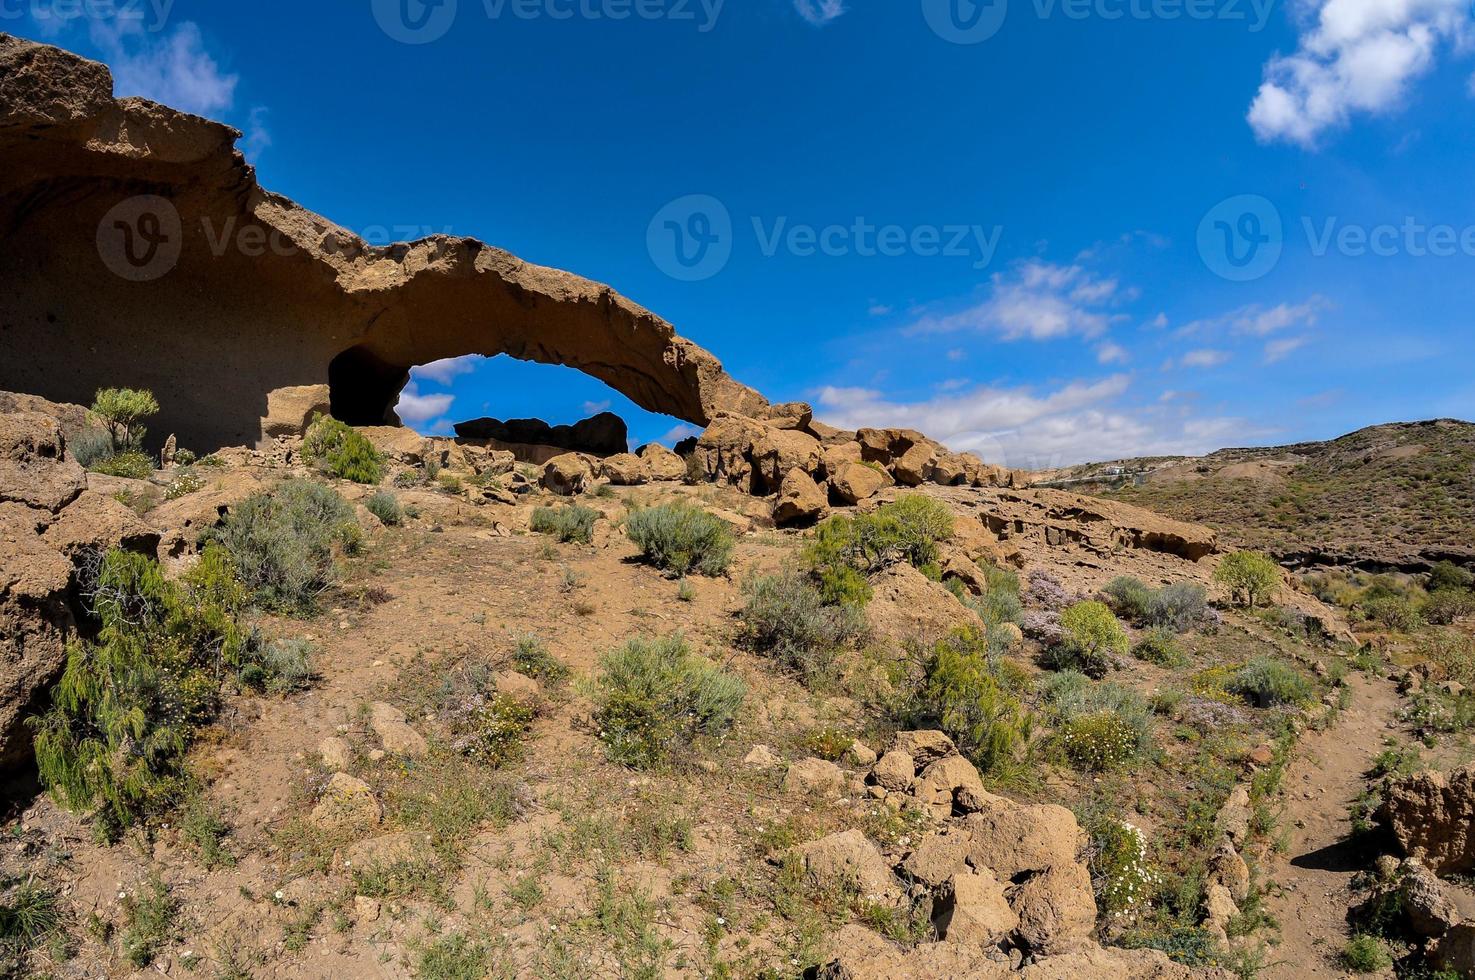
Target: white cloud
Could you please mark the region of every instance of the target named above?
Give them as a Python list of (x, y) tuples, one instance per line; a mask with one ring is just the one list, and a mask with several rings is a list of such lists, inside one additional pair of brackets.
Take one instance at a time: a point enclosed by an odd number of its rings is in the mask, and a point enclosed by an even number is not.
[(1170, 322), (1165, 312), (1159, 312), (1154, 318), (1147, 322), (1146, 326), (1151, 329), (1158, 330), (1164, 329), (1168, 327)]
[(586, 416), (593, 416), (608, 411), (613, 403), (609, 400), (602, 400), (600, 401), (587, 401), (582, 404), (582, 409)]
[(967, 354), (965, 350), (955, 348), (947, 351), (945, 356), (949, 362), (961, 362), (967, 358)]
[(874, 304), (869, 307), (868, 312), (871, 316), (875, 316), (879, 317), (888, 315), (893, 312), (893, 308), (889, 305), (883, 304)]
[(145, 31), (140, 21), (126, 18), (93, 19), (90, 32), (93, 41), (101, 49), (115, 79), (115, 90), (118, 97), (139, 96), (199, 115), (219, 114), (232, 107), (239, 76), (223, 72), (214, 57), (206, 51), (201, 30), (192, 22), (183, 22), (171, 33), (163, 34)]
[(1129, 360), (1129, 354), (1125, 348), (1111, 341), (1105, 341), (1098, 346), (1096, 351), (1098, 362), (1102, 364), (1125, 363)]
[(1231, 355), (1225, 351), (1212, 349), (1197, 349), (1184, 354), (1178, 364), (1183, 367), (1202, 368), (1211, 368), (1224, 364), (1229, 360)]
[(703, 430), (695, 426), (683, 423), (672, 428), (656, 440), (660, 444), (670, 447), (681, 441), (701, 434)]
[(484, 359), (479, 355), (464, 355), (459, 357), (443, 359), (416, 367), (411, 372), (413, 378), (430, 380), (445, 385), (451, 384), (456, 377), (473, 371), (477, 363)]
[(266, 126), (266, 121), (269, 110), (261, 105), (251, 109), (245, 135), (241, 148), (248, 161), (254, 164), (258, 162), (263, 154), (272, 144), (272, 137)]
[(1468, 39), (1469, 18), (1466, 0), (1309, 0), (1309, 28), (1301, 35), (1296, 53), (1275, 56), (1265, 65), (1264, 80), (1246, 116), (1260, 141), (1285, 140), (1313, 149), (1324, 132), (1347, 126), (1353, 115), (1389, 113), (1404, 103), (1412, 82), (1432, 69), (1440, 45), (1449, 41), (1462, 48)]
[(794, 0), (795, 7), (801, 17), (814, 26), (825, 26), (846, 12), (844, 0)]
[(1231, 418), (1195, 419), (1166, 407), (1131, 408), (1120, 403), (1131, 387), (1130, 376), (1121, 373), (1094, 383), (1076, 382), (1041, 396), (1026, 388), (1008, 389), (983, 387), (962, 395), (941, 395), (922, 402), (905, 403), (887, 400), (880, 392), (859, 388), (822, 388), (817, 398), (825, 420), (840, 427), (893, 426), (917, 428), (956, 450), (976, 452), (987, 461), (1017, 468), (1046, 469), (1086, 461), (1141, 455), (1201, 454), (1228, 442), (1243, 441), (1248, 433), (1244, 422)]
[(1332, 303), (1323, 296), (1313, 295), (1301, 303), (1282, 303), (1269, 308), (1256, 304), (1247, 305), (1220, 316), (1192, 321), (1177, 331), (1178, 336), (1204, 336), (1228, 331), (1235, 334), (1262, 337), (1286, 329), (1311, 327), (1317, 323), (1320, 314), (1332, 308)]
[(1298, 349), (1304, 346), (1309, 342), (1309, 338), (1304, 336), (1285, 338), (1272, 341), (1265, 345), (1263, 356), (1264, 363), (1272, 364), (1282, 360)]
[(403, 421), (413, 427), (421, 427), (435, 420), (442, 420), (454, 402), (454, 396), (450, 394), (421, 395), (413, 381), (402, 392), (395, 411)]
[(949, 315), (924, 317), (909, 328), (910, 332), (948, 332), (967, 330), (996, 333), (1004, 340), (1028, 339), (1038, 341), (1058, 339), (1071, 336), (1096, 337), (1105, 331), (1114, 318), (1113, 314), (1100, 308), (1118, 297), (1117, 280), (1096, 278), (1078, 265), (1063, 266), (1031, 259), (992, 277), (990, 296), (981, 303)]

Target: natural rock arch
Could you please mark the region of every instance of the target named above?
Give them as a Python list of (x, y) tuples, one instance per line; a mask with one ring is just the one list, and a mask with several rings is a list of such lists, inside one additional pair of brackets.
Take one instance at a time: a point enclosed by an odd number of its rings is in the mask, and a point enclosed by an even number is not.
[[(58, 49), (0, 34), (0, 248), (0, 388), (35, 392), (57, 401), (87, 403), (97, 388), (118, 385), (152, 388), (165, 408), (154, 434), (178, 433), (181, 444), (200, 450), (259, 441), (271, 391), (330, 383), (333, 364), (365, 379), (362, 392), (335, 385), (357, 415), (369, 415), (412, 366), (470, 353), (574, 367), (602, 380), (644, 408), (705, 426), (722, 410), (757, 415), (767, 402), (728, 376), (712, 354), (679, 336), (669, 323), (605, 286), (556, 269), (535, 266), (476, 240), (443, 236), (380, 248), (261, 187), (236, 147), (237, 130), (140, 99), (114, 100), (108, 68)], [(116, 274), (125, 233), (159, 237), (155, 225), (138, 225), (140, 211), (163, 215), (166, 271), (154, 278)]]

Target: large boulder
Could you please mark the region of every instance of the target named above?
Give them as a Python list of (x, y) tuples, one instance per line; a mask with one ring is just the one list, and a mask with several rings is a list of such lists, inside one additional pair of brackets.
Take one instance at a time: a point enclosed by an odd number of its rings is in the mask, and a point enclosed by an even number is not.
[[(841, 461), (831, 473), (829, 483), (833, 496), (842, 504), (855, 505), (869, 499), (886, 487), (892, 486), (894, 482), (889, 473), (879, 467), (858, 462)], [(827, 467), (832, 457), (827, 457)]]
[(260, 420), (261, 438), (262, 444), (278, 438), (289, 438), (303, 435), (316, 416), (331, 414), (331, 394), (328, 384), (291, 386), (275, 389), (267, 394), (267, 412)]
[(610, 484), (617, 486), (639, 486), (649, 481), (649, 474), (644, 461), (640, 457), (630, 453), (621, 453), (604, 459), (601, 464), (601, 470), (604, 477)]
[(954, 874), (933, 896), (933, 922), (942, 940), (984, 948), (995, 948), (1020, 926), (1020, 919), (1006, 897), (1005, 888), (989, 870)]
[(562, 496), (574, 496), (585, 492), (591, 485), (593, 478), (591, 465), (585, 457), (575, 453), (568, 453), (553, 458), (544, 465), (541, 478), (541, 485), (552, 493)]
[(803, 863), (806, 875), (820, 887), (855, 887), (864, 895), (877, 897), (892, 896), (899, 892), (899, 887), (880, 851), (859, 829), (854, 829), (830, 835), (799, 846), (796, 850)]
[(679, 456), (659, 443), (652, 443), (641, 448), (637, 454), (643, 461), (651, 479), (657, 481), (680, 481), (686, 476), (686, 461)]
[(906, 486), (916, 487), (927, 481), (933, 469), (933, 465), (937, 457), (936, 449), (930, 444), (925, 442), (918, 442), (912, 446), (893, 462), (892, 470), (897, 482)]
[(827, 496), (804, 470), (796, 468), (791, 470), (783, 480), (773, 514), (775, 523), (780, 526), (813, 524), (829, 512)]
[(1417, 860), (1438, 876), (1475, 869), (1475, 762), (1446, 774), (1431, 771), (1416, 774), (1395, 782), (1386, 793), (1382, 813), (1396, 840), (1406, 855)]
[(1090, 874), (1083, 865), (1072, 861), (1054, 865), (1031, 875), (1009, 892), (1009, 904), (1020, 919), (1015, 937), (1034, 953), (1052, 955), (1071, 951), (1088, 943), (1095, 927), (1097, 912)]

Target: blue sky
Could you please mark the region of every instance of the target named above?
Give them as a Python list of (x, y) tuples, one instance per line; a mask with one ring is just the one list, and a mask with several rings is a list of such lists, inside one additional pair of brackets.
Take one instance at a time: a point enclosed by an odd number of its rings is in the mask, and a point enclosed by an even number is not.
[[(1475, 414), (1471, 310), (1475, 308), (1475, 23), (1465, 0), (909, 0), (472, 0), (225, 4), (183, 0), (0, 0), (0, 29), (69, 47), (114, 65), (119, 95), (144, 95), (236, 124), (265, 185), (378, 242), (442, 233), (475, 236), (534, 260), (609, 283), (718, 355), (733, 374), (776, 400), (807, 399), (834, 425), (905, 424), (1009, 466), (1052, 466), (1090, 459), (1322, 438), (1381, 421)], [(570, 421), (606, 407), (628, 418), (636, 442), (682, 434), (675, 420), (644, 414), (598, 382), (566, 370), (497, 361), (463, 360), (418, 372), (403, 414), (424, 431), (482, 415)]]

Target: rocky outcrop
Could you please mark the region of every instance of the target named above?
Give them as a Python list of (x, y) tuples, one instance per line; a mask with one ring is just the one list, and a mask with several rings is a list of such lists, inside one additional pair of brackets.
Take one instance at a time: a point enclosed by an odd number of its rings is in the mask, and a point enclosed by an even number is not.
[(466, 354), (500, 355), (571, 367), (600, 379), (645, 408), (704, 426), (722, 411), (762, 414), (769, 406), (757, 393), (730, 378), (713, 355), (678, 335), (669, 323), (607, 287), (556, 269), (535, 266), (479, 241), (445, 235), (380, 248), (258, 185), (255, 172), (236, 148), (237, 130), (141, 99), (115, 99), (109, 69), (59, 49), (0, 34), (0, 227), (5, 235), (6, 261), (0, 264), (0, 293), (6, 296), (0, 387), (33, 392), (57, 401), (88, 403), (96, 389), (122, 384), (153, 389), (164, 409), (152, 428), (199, 452), (260, 442), (267, 422), (295, 415), (298, 396), (271, 398), (274, 391), (328, 385), (333, 415), (353, 424), (394, 423), (393, 407), (414, 365)]
[(1475, 869), (1475, 762), (1455, 770), (1447, 775), (1436, 772), (1422, 772), (1394, 782), (1387, 790), (1381, 814), (1405, 855), (1417, 860), (1438, 876)]
[(625, 422), (614, 414), (605, 412), (571, 425), (549, 426), (545, 421), (534, 419), (517, 419), (504, 422), (488, 418), (469, 421), (455, 425), (456, 434), (463, 439), (498, 443), (515, 451), (521, 446), (530, 449), (549, 448), (604, 457), (624, 453), (628, 450), (628, 434)]

